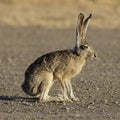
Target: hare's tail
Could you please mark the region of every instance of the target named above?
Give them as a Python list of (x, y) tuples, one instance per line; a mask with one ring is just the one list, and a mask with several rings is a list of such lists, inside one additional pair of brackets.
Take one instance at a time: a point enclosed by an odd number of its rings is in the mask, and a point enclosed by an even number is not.
[(41, 93), (41, 88), (40, 90), (41, 86), (40, 88), (42, 82), (41, 82), (37, 85), (35, 86), (31, 85), (27, 82), (25, 81), (21, 86), (22, 90), (27, 94), (31, 96), (36, 96)]

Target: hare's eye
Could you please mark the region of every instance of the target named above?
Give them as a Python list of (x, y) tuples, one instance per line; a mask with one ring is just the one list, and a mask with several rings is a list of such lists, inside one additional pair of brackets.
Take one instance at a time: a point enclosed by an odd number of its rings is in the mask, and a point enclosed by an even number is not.
[(86, 45), (83, 46), (86, 48), (88, 48), (88, 46)]
[(86, 45), (82, 45), (79, 47), (83, 50), (88, 48), (88, 46)]

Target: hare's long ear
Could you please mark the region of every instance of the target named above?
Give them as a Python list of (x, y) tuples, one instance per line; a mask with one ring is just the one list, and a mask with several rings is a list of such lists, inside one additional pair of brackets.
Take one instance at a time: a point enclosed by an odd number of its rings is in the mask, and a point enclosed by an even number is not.
[(85, 20), (83, 23), (83, 27), (82, 38), (84, 41), (86, 33), (88, 26), (90, 20), (92, 16), (92, 14), (90, 14)]
[(82, 39), (81, 38), (83, 27), (83, 23), (84, 17), (83, 13), (80, 13), (78, 17), (76, 29), (76, 46), (78, 49), (80, 45), (82, 41), (81, 42)]

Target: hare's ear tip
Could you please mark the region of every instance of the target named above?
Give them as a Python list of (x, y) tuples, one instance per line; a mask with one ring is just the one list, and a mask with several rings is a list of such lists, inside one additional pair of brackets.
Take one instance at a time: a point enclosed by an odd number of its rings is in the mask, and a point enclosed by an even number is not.
[[(81, 11), (78, 16), (83, 16), (84, 18), (84, 15)], [(90, 13), (89, 18), (93, 17), (92, 16), (92, 13)]]
[(81, 12), (79, 14), (81, 15), (85, 15)]
[(81, 11), (78, 16), (84, 16), (84, 15)]

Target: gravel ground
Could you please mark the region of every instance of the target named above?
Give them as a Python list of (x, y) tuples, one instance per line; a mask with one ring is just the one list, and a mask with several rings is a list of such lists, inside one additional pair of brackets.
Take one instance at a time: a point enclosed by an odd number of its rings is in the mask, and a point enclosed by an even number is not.
[[(120, 45), (120, 29), (94, 29), (90, 28), (88, 31), (87, 38), (88, 42), (92, 44), (96, 50), (98, 54), (98, 60), (88, 60), (82, 71), (78, 76), (74, 78), (72, 82), (74, 91), (76, 96), (80, 98), (80, 102), (56, 103), (39, 103), (37, 98), (30, 97), (25, 94), (21, 89), (21, 85), (24, 79), (24, 72), (30, 63), (34, 61), (38, 57), (45, 53), (57, 50), (66, 49), (73, 47), (75, 42), (74, 29), (45, 29), (38, 27), (17, 27), (1, 26), (0, 29), (0, 91), (0, 120), (36, 120), (40, 119), (53, 120), (67, 120), (65, 119), (74, 120), (120, 120)], [(53, 86), (50, 92), (51, 95), (56, 95), (60, 90), (57, 82)]]

